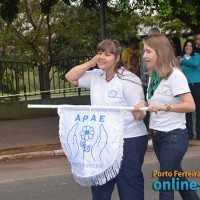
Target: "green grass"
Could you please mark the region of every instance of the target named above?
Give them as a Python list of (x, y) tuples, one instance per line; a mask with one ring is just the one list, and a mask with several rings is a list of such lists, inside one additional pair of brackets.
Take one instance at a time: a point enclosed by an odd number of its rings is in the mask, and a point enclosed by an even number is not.
[(34, 146), (32, 147), (26, 147), (25, 146), (24, 151), (29, 152), (33, 152), (31, 151), (38, 152), (43, 151), (47, 151), (48, 149), (49, 148), (45, 147), (37, 146), (39, 147), (35, 146), (37, 147)]
[(61, 147), (60, 143), (57, 144), (47, 145), (32, 146), (19, 148), (7, 150), (1, 150), (0, 152), (0, 156), (10, 155), (22, 153), (36, 152), (45, 151), (50, 151), (60, 149)]
[(17, 153), (14, 151), (2, 151), (1, 153), (0, 151), (0, 156), (2, 156), (11, 155)]

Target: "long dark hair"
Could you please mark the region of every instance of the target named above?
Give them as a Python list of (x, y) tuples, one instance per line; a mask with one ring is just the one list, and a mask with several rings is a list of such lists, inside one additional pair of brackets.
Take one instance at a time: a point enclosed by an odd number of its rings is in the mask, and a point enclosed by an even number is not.
[(192, 52), (191, 56), (193, 56), (196, 52), (196, 45), (194, 41), (195, 40), (189, 39), (184, 43), (183, 51), (183, 55), (185, 55), (185, 48), (188, 42), (190, 42), (192, 45)]
[(175, 56), (177, 57), (182, 55), (181, 44), (179, 37), (176, 36), (172, 38), (173, 43), (174, 43), (176, 48), (175, 51)]

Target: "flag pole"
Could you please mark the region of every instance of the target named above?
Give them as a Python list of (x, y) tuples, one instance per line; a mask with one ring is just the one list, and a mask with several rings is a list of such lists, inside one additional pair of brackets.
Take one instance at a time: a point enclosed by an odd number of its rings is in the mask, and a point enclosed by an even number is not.
[[(62, 106), (63, 107), (70, 107), (70, 108), (74, 107), (78, 108), (76, 107), (93, 108), (98, 108), (96, 109), (100, 108), (98, 109), (102, 108), (115, 109), (119, 109), (130, 110), (130, 111), (134, 109), (134, 107), (126, 107), (110, 106), (98, 106), (82, 105), (70, 105), (66, 104), (60, 105), (53, 105), (37, 104), (28, 104), (27, 107), (30, 108), (37, 108), (52, 109), (57, 109)], [(144, 111), (148, 111), (148, 107), (144, 107), (140, 108), (140, 110)]]

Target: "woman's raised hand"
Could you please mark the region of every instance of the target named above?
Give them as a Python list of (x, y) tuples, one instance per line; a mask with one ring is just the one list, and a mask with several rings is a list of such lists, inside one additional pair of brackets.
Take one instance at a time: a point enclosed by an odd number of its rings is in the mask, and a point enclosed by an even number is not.
[(98, 55), (98, 54), (94, 56), (89, 62), (91, 63), (91, 67), (95, 67), (97, 63)]

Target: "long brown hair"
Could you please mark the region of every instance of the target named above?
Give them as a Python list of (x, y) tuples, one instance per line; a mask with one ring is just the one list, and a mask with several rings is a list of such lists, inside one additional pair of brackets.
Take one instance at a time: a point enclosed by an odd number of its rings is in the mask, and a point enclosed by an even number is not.
[[(158, 56), (158, 72), (161, 78), (167, 79), (172, 72), (174, 67), (179, 68), (180, 70), (180, 68), (177, 64), (177, 60), (175, 56), (171, 45), (167, 37), (162, 34), (157, 34), (159, 35), (152, 35), (147, 37), (143, 39), (143, 42), (149, 46), (151, 48), (156, 51), (156, 52)], [(151, 68), (147, 74), (148, 74), (150, 77), (153, 71)]]

